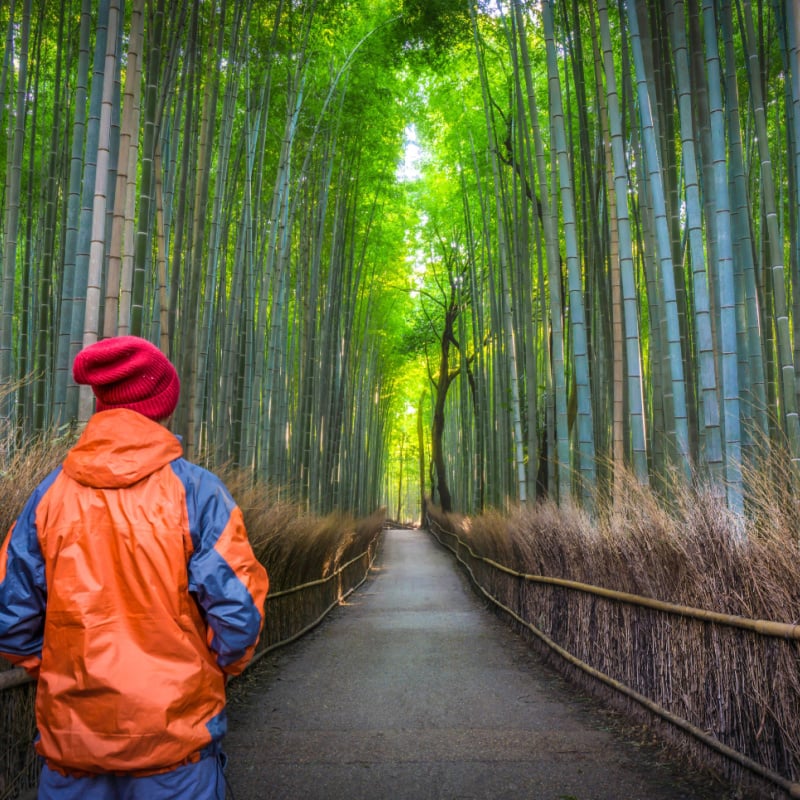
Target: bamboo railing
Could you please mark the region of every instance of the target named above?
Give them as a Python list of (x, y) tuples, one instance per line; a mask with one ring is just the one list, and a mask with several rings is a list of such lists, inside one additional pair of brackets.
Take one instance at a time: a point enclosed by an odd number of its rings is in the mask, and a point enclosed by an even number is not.
[(266, 615), (267, 623), (256, 653), (249, 667), (269, 652), (295, 641), (317, 626), (330, 612), (361, 586), (368, 576), (376, 555), (379, 536), (375, 536), (364, 551), (341, 565), (328, 576), (283, 590), (271, 592), (267, 596)]
[[(248, 669), (266, 654), (296, 640), (316, 626), (366, 580), (376, 557), (380, 536), (379, 530), (369, 542), (365, 550), (334, 569), (326, 577), (282, 590), (271, 592), (267, 595), (264, 631), (255, 655)], [(32, 746), (35, 729), (34, 710), (35, 684), (23, 669), (14, 668), (0, 671), (0, 800), (32, 797), (38, 781), (40, 765)]]
[(731, 781), (752, 781), (753, 787), (777, 791), (790, 798), (799, 798), (798, 755), (783, 735), (796, 727), (800, 698), (793, 697), (790, 703), (780, 702), (781, 693), (769, 691), (781, 670), (800, 668), (800, 626), (763, 620), (754, 620), (665, 602), (574, 581), (520, 572), (476, 553), (457, 533), (444, 529), (429, 517), (426, 524), (435, 539), (454, 554), (479, 592), (533, 637), (542, 650), (629, 701), (626, 709), (636, 708), (665, 724), (673, 738), (689, 737), (700, 763), (709, 752), (715, 755), (715, 768)]

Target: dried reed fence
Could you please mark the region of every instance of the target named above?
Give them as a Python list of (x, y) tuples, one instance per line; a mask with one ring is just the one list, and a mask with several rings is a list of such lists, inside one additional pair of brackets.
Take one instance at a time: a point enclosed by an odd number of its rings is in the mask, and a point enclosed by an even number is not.
[[(692, 536), (704, 558), (693, 564), (682, 563), (686, 545), (659, 538), (675, 532), (664, 528), (643, 538), (636, 529), (614, 539), (608, 528), (592, 531), (580, 513), (547, 506), (519, 510), (506, 518), (493, 513), (470, 519), (428, 508), (428, 529), (455, 555), (481, 593), (512, 619), (550, 663), (613, 706), (639, 720), (700, 767), (715, 772), (747, 797), (800, 798), (800, 631), (797, 620), (797, 568), (759, 586), (742, 584), (746, 562), (763, 579), (764, 555), (771, 548), (763, 540), (737, 543), (727, 560), (720, 555), (725, 543), (717, 534), (705, 540), (692, 528)], [(680, 596), (695, 598), (700, 584), (710, 583), (714, 592), (719, 573), (730, 579), (729, 570), (740, 572), (732, 587), (738, 607), (763, 607), (778, 602), (770, 619), (731, 613), (723, 608), (701, 608), (678, 602)], [(797, 562), (796, 540), (785, 558)], [(784, 585), (792, 591), (791, 604), (782, 589)], [(717, 593), (720, 606), (728, 599)]]
[[(267, 653), (296, 640), (320, 623), (329, 612), (339, 605), (366, 580), (375, 558), (385, 515), (381, 510), (368, 518), (356, 522), (340, 515), (334, 515), (315, 527), (316, 536), (296, 536), (302, 526), (302, 519), (290, 524), (275, 535), (261, 541), (254, 537), (254, 550), (270, 574), (270, 591), (267, 598), (265, 628), (253, 663)], [(304, 575), (304, 580), (298, 584), (297, 576)]]
[[(35, 685), (27, 679), (23, 671), (15, 670), (0, 671), (0, 799), (24, 797), (36, 786), (40, 769), (31, 744), (35, 733), (34, 703)], [(5, 669), (0, 662), (0, 670)]]
[[(255, 554), (266, 567), (270, 578), (270, 591), (267, 599), (265, 628), (253, 663), (270, 651), (295, 640), (314, 627), (366, 579), (375, 558), (385, 517), (384, 508), (358, 521), (349, 515), (333, 514), (322, 518), (302, 512), (297, 505), (279, 499), (252, 480), (248, 473), (221, 469), (220, 474), (243, 510), (249, 535)], [(32, 746), (35, 729), (34, 709), (35, 686), (21, 669), (10, 669), (0, 658), (0, 800), (33, 797), (40, 768)], [(0, 510), (0, 542), (40, 477), (62, 459), (64, 447), (43, 446), (29, 449), (27, 456), (0, 476), (0, 493), (4, 501)]]

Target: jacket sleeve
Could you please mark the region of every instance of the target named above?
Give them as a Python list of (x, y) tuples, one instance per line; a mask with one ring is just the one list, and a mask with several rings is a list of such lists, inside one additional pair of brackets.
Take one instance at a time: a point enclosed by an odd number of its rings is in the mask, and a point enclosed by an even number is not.
[(206, 618), (209, 630), (209, 647), (215, 653), (219, 666), (226, 674), (235, 675), (241, 673), (253, 655), (264, 624), (264, 605), (268, 589), (268, 577), (265, 569), (256, 559), (248, 538), (241, 511), (223, 484), (209, 472), (196, 467), (189, 482), (184, 481), (187, 491), (187, 506), (194, 549), (188, 564), (189, 589), (194, 595)]
[(38, 675), (41, 658), (47, 591), (44, 562), (37, 535), (36, 514), (42, 497), (61, 469), (50, 475), (37, 489), (28, 501), (0, 547), (0, 655), (12, 663), (25, 668), (34, 677)]

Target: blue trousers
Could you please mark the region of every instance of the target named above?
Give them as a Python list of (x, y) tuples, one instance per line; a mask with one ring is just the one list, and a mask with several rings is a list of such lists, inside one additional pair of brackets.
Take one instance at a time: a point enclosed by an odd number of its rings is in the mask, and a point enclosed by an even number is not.
[(64, 776), (45, 765), (41, 773), (37, 800), (225, 800), (225, 779), (223, 773), (224, 755), (206, 757), (195, 763), (176, 768), (169, 772), (145, 777), (121, 776), (109, 774), (74, 778)]

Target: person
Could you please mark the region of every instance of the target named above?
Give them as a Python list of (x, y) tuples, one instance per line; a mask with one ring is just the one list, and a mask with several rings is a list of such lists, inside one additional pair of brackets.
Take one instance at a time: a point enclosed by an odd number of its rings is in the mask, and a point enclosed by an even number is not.
[(0, 547), (0, 654), (37, 678), (35, 749), (43, 760), (39, 783), (39, 800), (122, 798), (136, 800), (225, 798), (223, 739), (226, 729), (226, 679), (240, 673), (252, 657), (263, 627), (268, 576), (251, 549), (240, 509), (219, 477), (183, 458), (181, 441), (165, 427), (177, 404), (180, 386), (176, 369), (156, 346), (140, 337), (122, 336), (102, 340), (80, 351), (72, 365), (75, 381), (92, 387), (97, 407), (65, 461), (37, 486)]

